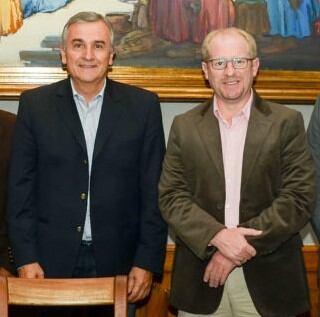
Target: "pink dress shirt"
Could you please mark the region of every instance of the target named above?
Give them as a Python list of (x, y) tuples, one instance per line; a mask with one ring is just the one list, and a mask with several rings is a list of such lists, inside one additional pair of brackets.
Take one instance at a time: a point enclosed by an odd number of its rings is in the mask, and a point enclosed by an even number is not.
[(226, 194), (225, 207), (225, 225), (229, 228), (236, 227), (239, 223), (239, 209), (241, 185), (243, 154), (247, 130), (253, 96), (251, 91), (251, 96), (246, 104), (239, 113), (234, 116), (231, 123), (227, 122), (223, 117), (219, 109), (216, 98), (214, 96), (214, 114), (218, 120), (219, 124), (221, 138), (225, 181), (226, 188), (225, 189)]

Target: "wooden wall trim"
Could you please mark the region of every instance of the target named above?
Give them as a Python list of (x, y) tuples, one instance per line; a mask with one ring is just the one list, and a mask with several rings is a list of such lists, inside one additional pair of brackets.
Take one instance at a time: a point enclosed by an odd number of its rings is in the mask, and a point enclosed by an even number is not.
[[(110, 78), (126, 83), (142, 87), (150, 90), (158, 94), (162, 101), (198, 101), (209, 98), (212, 94), (211, 90), (207, 85), (200, 69), (176, 68), (158, 68), (126, 67), (114, 66), (109, 74)], [(263, 97), (267, 99), (290, 104), (313, 104), (317, 95), (320, 93), (320, 71), (281, 71), (261, 70), (256, 80), (255, 86), (259, 94)], [(0, 66), (0, 99), (17, 99), (22, 91), (42, 85), (52, 83), (67, 77), (67, 73), (60, 68), (40, 67), (18, 67)]]

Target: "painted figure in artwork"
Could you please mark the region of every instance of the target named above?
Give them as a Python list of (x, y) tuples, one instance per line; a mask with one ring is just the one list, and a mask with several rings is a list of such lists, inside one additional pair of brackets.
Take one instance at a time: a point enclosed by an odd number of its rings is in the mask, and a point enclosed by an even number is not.
[(20, 0), (22, 5), (24, 18), (28, 17), (33, 14), (35, 13), (42, 12), (51, 12), (55, 11), (60, 8), (65, 6), (71, 0)]
[(237, 27), (243, 29), (257, 37), (260, 37), (269, 32), (269, 23), (266, 0), (235, 0), (236, 18), (236, 23)]
[(274, 53), (292, 48), (298, 46), (297, 40), (307, 37), (312, 35), (314, 22), (319, 14), (319, 8), (320, 4), (318, 0), (267, 0), (267, 5), (270, 24), (270, 35), (273, 36), (273, 46), (265, 50), (266, 53)]
[(0, 36), (2, 35), (6, 35), (10, 33), (14, 33), (20, 28), (23, 23), (23, 18), (20, 0), (1, 0), (0, 7)]
[(186, 41), (190, 41), (196, 43), (201, 43), (206, 34), (212, 30), (226, 27), (234, 25), (235, 19), (235, 12), (233, 2), (229, 0), (150, 0), (149, 9), (152, 30), (159, 37), (176, 43), (180, 43)]
[(42, 12), (51, 12), (55, 11), (60, 8), (65, 6), (65, 5), (72, 0), (1, 0), (0, 7), (0, 35), (7, 35), (11, 33), (15, 33), (23, 24), (23, 19), (28, 17), (35, 13)]

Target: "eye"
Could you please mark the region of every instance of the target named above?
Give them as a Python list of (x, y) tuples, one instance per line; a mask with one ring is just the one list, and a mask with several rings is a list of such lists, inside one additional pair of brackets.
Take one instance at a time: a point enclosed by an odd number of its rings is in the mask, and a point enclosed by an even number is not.
[(103, 43), (95, 43), (95, 48), (98, 49), (103, 49), (105, 47)]
[(242, 67), (240, 66), (242, 66), (246, 65), (246, 61), (247, 63), (246, 59), (242, 58), (234, 58), (234, 59), (233, 61), (234, 65)]
[(82, 48), (84, 46), (83, 43), (79, 42), (74, 42), (73, 44), (73, 48), (78, 49)]
[(225, 64), (225, 60), (223, 59), (216, 59), (218, 60), (213, 60), (213, 63), (215, 67), (223, 67)]

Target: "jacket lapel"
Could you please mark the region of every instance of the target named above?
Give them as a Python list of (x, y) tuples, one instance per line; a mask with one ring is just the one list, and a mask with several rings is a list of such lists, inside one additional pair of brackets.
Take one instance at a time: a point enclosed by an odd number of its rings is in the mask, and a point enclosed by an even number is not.
[(57, 100), (55, 103), (57, 109), (62, 119), (62, 121), (67, 127), (76, 140), (82, 148), (85, 153), (86, 151), (86, 144), (84, 135), (81, 123), (75, 103), (73, 98), (71, 84), (69, 78), (61, 83), (61, 85), (58, 90), (57, 95)]
[(250, 116), (246, 137), (243, 156), (242, 178), (241, 185), (241, 193), (243, 191), (255, 164), (259, 164), (258, 157), (260, 153), (262, 146), (264, 145), (269, 133), (272, 126), (271, 112), (268, 106), (262, 100), (262, 99), (255, 94)]
[(216, 169), (221, 178), (224, 179), (224, 169), (223, 164), (222, 149), (220, 132), (218, 120), (214, 117), (212, 100), (207, 102), (207, 106), (204, 111), (203, 115), (199, 120), (197, 125), (200, 137), (207, 151), (208, 155)]
[(93, 161), (97, 156), (100, 152), (110, 136), (113, 129), (118, 122), (121, 116), (123, 109), (122, 105), (120, 102), (121, 94), (119, 91), (118, 93), (114, 92), (115, 88), (111, 80), (107, 80), (101, 112), (96, 136), (93, 157)]

